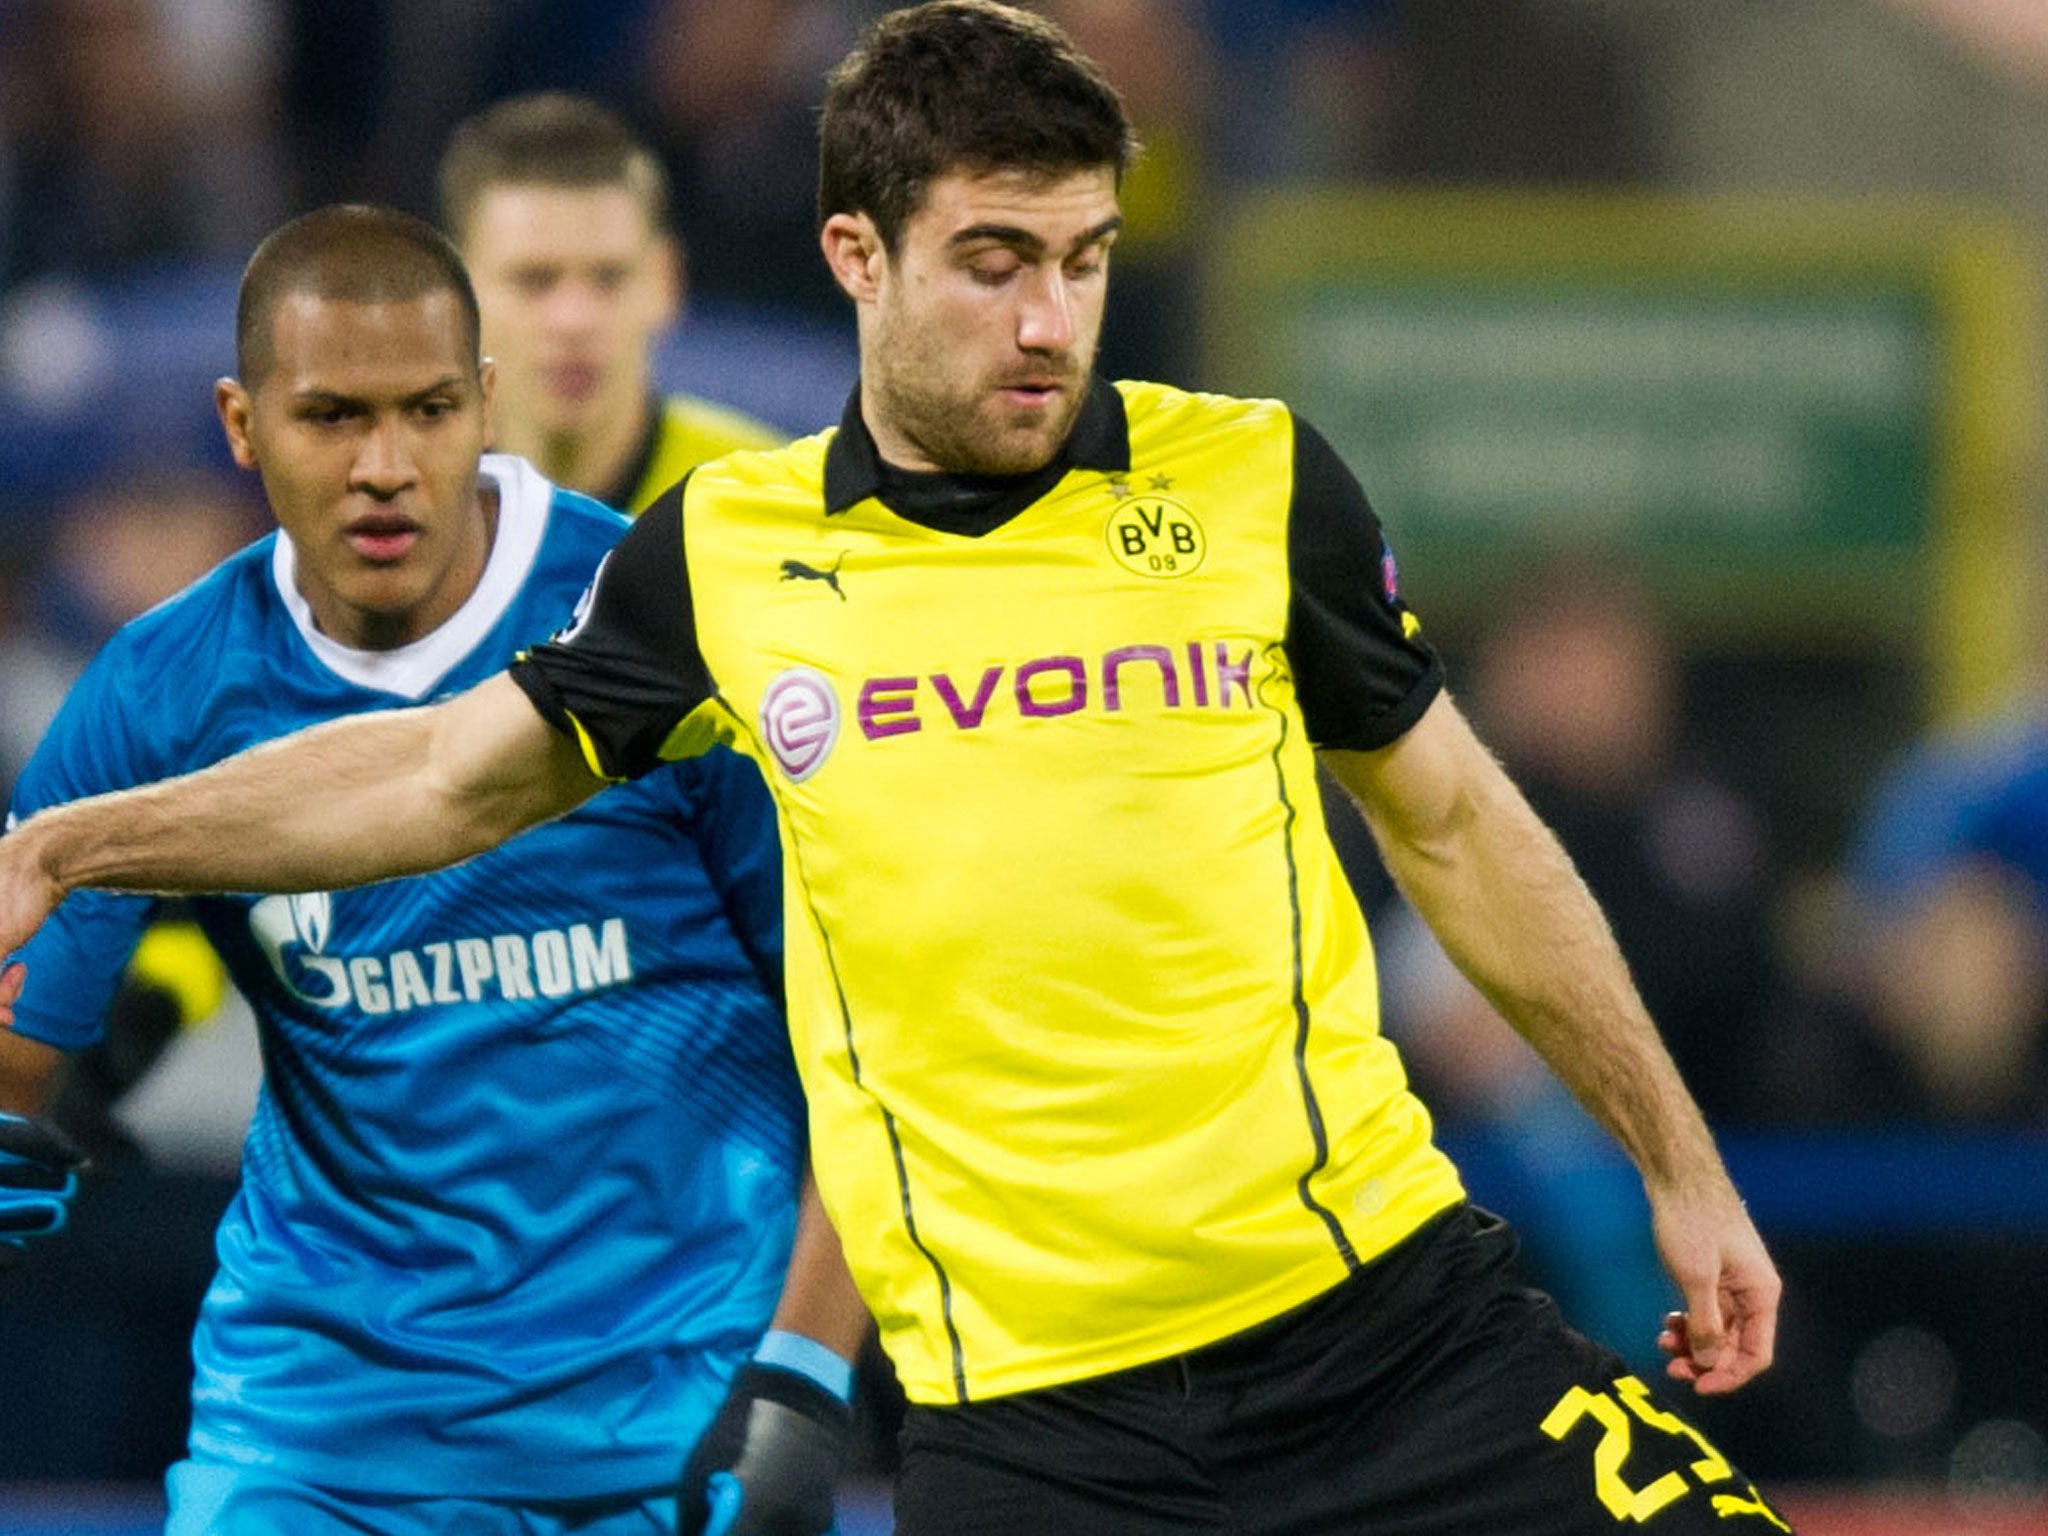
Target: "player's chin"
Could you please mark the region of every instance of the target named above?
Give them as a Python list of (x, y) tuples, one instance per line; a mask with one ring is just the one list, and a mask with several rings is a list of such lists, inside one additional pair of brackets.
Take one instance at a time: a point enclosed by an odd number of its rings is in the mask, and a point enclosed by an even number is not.
[(991, 474), (1025, 474), (1037, 471), (1050, 462), (1064, 441), (1072, 419), (1070, 412), (1056, 420), (1039, 413), (1021, 415), (1007, 414), (983, 436), (977, 472)]
[(430, 593), (431, 584), (417, 561), (401, 560), (385, 564), (369, 565), (355, 573), (355, 579), (343, 588), (340, 595), (358, 614), (375, 623), (386, 625), (407, 621), (422, 607)]
[(1057, 451), (1058, 440), (1045, 441), (1035, 434), (1028, 437), (1013, 433), (1000, 434), (990, 433), (975, 442), (954, 467), (958, 471), (971, 474), (995, 476), (1030, 474), (1045, 467)]
[(587, 402), (580, 400), (568, 400), (550, 396), (540, 419), (540, 434), (546, 438), (574, 438), (588, 433), (600, 413)]

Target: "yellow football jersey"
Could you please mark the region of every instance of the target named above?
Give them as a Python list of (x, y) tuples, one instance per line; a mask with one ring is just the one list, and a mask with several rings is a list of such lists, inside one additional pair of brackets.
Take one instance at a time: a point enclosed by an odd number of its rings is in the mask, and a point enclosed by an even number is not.
[[(771, 453), (731, 455), (694, 473), (675, 498), (681, 534), (642, 521), (599, 578), (586, 631), (527, 660), (529, 690), (614, 774), (727, 738), (758, 759), (781, 810), (790, 1027), (810, 1100), (817, 1181), (907, 1392), (917, 1402), (962, 1401), (1094, 1376), (1205, 1345), (1316, 1296), (1462, 1196), (1378, 1020), (1376, 977), (1364, 923), (1326, 835), (1295, 672), (1309, 619), (1298, 591), (1297, 424), (1282, 405), (1100, 383), (1064, 458), (968, 533), (893, 511), (860, 421)], [(1358, 495), (1368, 547), (1358, 555), (1378, 639), (1397, 661), (1347, 689), (1358, 727), (1333, 745), (1379, 745), (1420, 715), (1442, 676), (1392, 592), (1392, 564)], [(646, 653), (679, 651), (665, 732), (658, 702), (591, 682), (618, 654), (620, 614), (648, 608), (650, 566), (667, 559), (683, 618)]]
[(732, 451), (770, 448), (786, 440), (786, 435), (730, 407), (686, 395), (674, 395), (662, 400), (658, 424), (645, 461), (630, 479), (630, 488), (621, 501), (621, 509), (636, 516), (698, 464)]

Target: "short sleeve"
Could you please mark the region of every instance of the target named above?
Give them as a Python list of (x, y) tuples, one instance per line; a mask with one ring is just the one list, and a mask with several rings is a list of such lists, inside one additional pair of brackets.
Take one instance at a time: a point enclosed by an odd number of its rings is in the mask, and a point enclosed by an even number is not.
[[(68, 896), (17, 955), (28, 967), (14, 1026), (19, 1033), (66, 1050), (79, 1050), (100, 1038), (105, 1011), (158, 904), (151, 896), (83, 889)], [(161, 776), (164, 767), (136, 761), (138, 730), (121, 703), (126, 692), (117, 646), (102, 655), (73, 689), (14, 786), (7, 826), (40, 811), (91, 795), (125, 789)]]
[(1395, 557), (1358, 481), (1320, 433), (1297, 416), (1288, 538), (1290, 597), (1286, 646), (1309, 738), (1319, 747), (1369, 751), (1391, 743), (1418, 721), (1444, 684), (1441, 658), (1420, 635), (1420, 624), (1401, 598)]
[(596, 771), (611, 779), (637, 778), (662, 762), (662, 749), (679, 724), (716, 694), (696, 641), (682, 536), (682, 506), (687, 479), (658, 498), (602, 561), (567, 630), (519, 655), (510, 673), (550, 724), (581, 742)]

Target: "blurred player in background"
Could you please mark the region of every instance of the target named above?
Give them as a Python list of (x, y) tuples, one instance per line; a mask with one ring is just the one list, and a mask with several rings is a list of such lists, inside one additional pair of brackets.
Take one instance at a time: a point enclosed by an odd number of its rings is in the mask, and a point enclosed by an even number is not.
[[(691, 1493), (702, 1522), (711, 1474), (749, 1454), (751, 1481), (717, 1485), (724, 1520), (767, 1503), (791, 1532), (824, 1530), (849, 1418), (849, 1359), (866, 1329), (830, 1231), (806, 1198), (803, 1109), (781, 1014), (779, 887), (772, 810), (751, 764), (723, 752), (639, 784), (494, 854), (417, 882), (203, 899), (195, 910), (259, 1018), (267, 1070), (237, 1196), (217, 1235), (221, 1269), (200, 1316), (190, 1456), (170, 1473), (171, 1533), (513, 1531), (639, 1532), (670, 1527), (680, 1460), (727, 1404)], [(624, 519), (485, 446), (492, 378), (479, 356), (477, 306), (457, 253), (427, 224), (386, 210), (340, 206), (294, 220), (263, 243), (245, 271), (237, 323), (238, 377), (216, 387), (219, 411), (235, 461), (260, 475), (280, 527), (179, 596), (122, 628), (75, 688), (16, 787), (15, 814), (180, 773), (312, 722), (421, 704), (498, 673), (520, 640), (561, 626)], [(99, 893), (74, 900), (23, 953), (37, 976), (0, 1048), (0, 1229), (17, 1244), (60, 1223), (73, 1157), (41, 1123), (68, 1053), (88, 1045), (154, 902)]]
[(724, 738), (760, 759), (782, 818), (791, 1024), (809, 1098), (820, 1188), (910, 1399), (895, 1506), (898, 1536), (1162, 1536), (1400, 1530), (1410, 1536), (1593, 1536), (1629, 1522), (1671, 1536), (1785, 1529), (1759, 1493), (1646, 1383), (1514, 1279), (1512, 1234), (1466, 1199), (1379, 1025), (1372, 951), (1318, 811), (1316, 751), (1359, 802), (1390, 871), (1459, 966), (1619, 1140), (1643, 1176), (1661, 1256), (1685, 1302), (1659, 1335), (1670, 1376), (1708, 1394), (1736, 1390), (1772, 1361), (1780, 1281), (1584, 884), (1450, 700), (1361, 487), (1321, 436), (1286, 407), (1092, 376), (1131, 131), (1107, 80), (1044, 18), (986, 0), (939, 0), (884, 16), (829, 80), (821, 129), (821, 246), (858, 316), (862, 379), (837, 431), (704, 465), (645, 512), (604, 564), (576, 629), (445, 705), (334, 726), (183, 782), (55, 811), (0, 848), (0, 942), (18, 940), (71, 888), (322, 883), (443, 866)]
[(550, 92), (501, 101), (456, 128), (440, 166), (441, 220), (471, 270), (482, 312), (484, 350), (498, 373), (492, 414), (497, 448), (529, 458), (554, 482), (635, 514), (697, 463), (735, 449), (773, 447), (783, 439), (771, 429), (725, 406), (682, 394), (662, 398), (652, 371), (654, 346), (681, 313), (685, 264), (681, 241), (671, 227), (667, 177), (658, 159), (613, 112), (585, 98)]

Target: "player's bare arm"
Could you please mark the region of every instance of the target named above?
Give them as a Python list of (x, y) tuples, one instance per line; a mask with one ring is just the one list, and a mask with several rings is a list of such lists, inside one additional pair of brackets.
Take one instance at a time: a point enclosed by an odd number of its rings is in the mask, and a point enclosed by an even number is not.
[(794, 1249), (771, 1327), (754, 1358), (737, 1376), (722, 1408), (687, 1460), (678, 1490), (678, 1532), (686, 1536), (732, 1531), (826, 1530), (832, 1525), (834, 1490), (844, 1467), (852, 1431), (853, 1363), (872, 1325), (844, 1262), (841, 1244), (808, 1176), (800, 1205)]
[(858, 1354), (874, 1325), (847, 1269), (838, 1236), (823, 1207), (814, 1183), (807, 1177), (799, 1210), (797, 1234), (781, 1298), (770, 1326), (811, 1337), (849, 1360)]
[(1328, 765), (1359, 803), (1392, 876), (1457, 964), (1623, 1146), (1643, 1176), (1662, 1258), (1685, 1299), (1685, 1316), (1670, 1323), (1662, 1340), (1675, 1376), (1708, 1393), (1732, 1391), (1765, 1369), (1772, 1359), (1780, 1281), (1714, 1147), (1710, 1133), (1639, 999), (1604, 917), (1561, 848), (1445, 695), (1410, 732), (1379, 752), (1327, 752)]
[(501, 675), (443, 704), (334, 721), (252, 749), (196, 774), (69, 804), (34, 816), (0, 841), (0, 953), (17, 949), (69, 891), (87, 887), (158, 892), (285, 892), (339, 888), (441, 868), (491, 848), (522, 829), (571, 810), (601, 787), (572, 743), (549, 728), (509, 677)]
[(43, 1042), (15, 1033), (12, 1028), (12, 1005), (20, 989), (19, 975), (0, 976), (0, 1112), (24, 1116), (38, 1116), (47, 1112), (61, 1087), (65, 1060), (64, 1052)]

